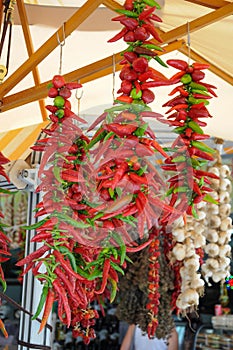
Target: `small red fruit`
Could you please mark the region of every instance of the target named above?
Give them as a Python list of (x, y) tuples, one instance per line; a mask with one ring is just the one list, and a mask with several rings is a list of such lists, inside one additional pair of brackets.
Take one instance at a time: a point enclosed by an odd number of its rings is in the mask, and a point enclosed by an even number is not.
[(63, 76), (59, 75), (55, 75), (52, 80), (52, 82), (55, 88), (58, 88), (56, 89), (63, 87), (65, 84), (65, 78), (64, 80)]
[(48, 96), (52, 98), (56, 97), (57, 95), (58, 97), (58, 91), (55, 87), (51, 87), (48, 92)]
[(146, 58), (144, 57), (140, 57), (136, 59), (135, 59), (132, 64), (133, 68), (136, 72), (143, 73), (148, 70), (148, 62)]
[(66, 87), (62, 87), (59, 92), (59, 95), (63, 97), (65, 99), (69, 99), (67, 98), (71, 97), (71, 91)]
[(142, 95), (142, 99), (144, 103), (148, 104), (154, 101), (155, 97), (154, 93), (150, 90), (149, 89), (145, 89), (144, 91), (143, 89)]

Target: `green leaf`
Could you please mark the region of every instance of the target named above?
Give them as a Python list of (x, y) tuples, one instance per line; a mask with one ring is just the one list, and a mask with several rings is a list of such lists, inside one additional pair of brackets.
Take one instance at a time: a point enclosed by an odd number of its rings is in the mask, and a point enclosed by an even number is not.
[(115, 189), (118, 196), (119, 197), (121, 197), (122, 193), (122, 189), (120, 187), (116, 187)]
[(123, 275), (124, 275), (124, 270), (115, 263), (112, 261), (110, 261), (111, 266), (115, 269), (113, 270), (115, 270)]
[(115, 192), (113, 189), (109, 188), (108, 191), (111, 198), (114, 198)]
[(218, 205), (219, 205), (219, 202), (214, 199), (210, 194), (206, 194), (204, 198), (203, 197), (203, 201), (211, 203)]

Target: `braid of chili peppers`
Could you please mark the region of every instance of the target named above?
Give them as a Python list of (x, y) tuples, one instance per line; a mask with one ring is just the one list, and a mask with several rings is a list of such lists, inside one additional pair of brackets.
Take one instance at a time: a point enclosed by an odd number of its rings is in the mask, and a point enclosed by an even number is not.
[(147, 306), (148, 313), (150, 317), (150, 321), (147, 328), (147, 333), (149, 338), (153, 338), (155, 336), (156, 330), (158, 326), (158, 312), (160, 295), (159, 290), (160, 275), (159, 273), (160, 265), (159, 261), (160, 251), (159, 230), (157, 228), (153, 228), (150, 233), (150, 238), (154, 239), (149, 246), (149, 260), (148, 283), (148, 299)]
[(122, 81), (120, 89), (117, 92), (122, 94), (117, 97), (117, 101), (128, 103), (139, 102), (147, 104), (152, 102), (155, 98), (154, 94), (150, 88), (167, 84), (168, 80), (164, 75), (148, 66), (148, 62), (152, 59), (155, 59), (160, 65), (167, 66), (158, 55), (158, 52), (164, 50), (149, 40), (151, 37), (161, 43), (162, 41), (152, 21), (162, 22), (161, 18), (154, 13), (155, 9), (161, 7), (154, 1), (149, 2), (147, 1), (133, 1), (129, 7), (127, 1), (124, 4), (124, 9), (115, 10), (121, 14), (111, 20), (118, 21), (124, 26), (122, 30), (107, 42), (114, 42), (122, 38), (128, 45), (128, 47), (123, 54), (124, 57), (121, 63), (124, 67), (121, 69), (120, 78)]
[(178, 93), (177, 95), (162, 106), (171, 108), (165, 113), (168, 114), (167, 119), (160, 118), (160, 121), (175, 127), (173, 131), (179, 134), (179, 135), (172, 145), (171, 150), (176, 153), (166, 159), (165, 164), (161, 167), (166, 171), (171, 171), (177, 174), (168, 180), (170, 184), (169, 194), (172, 194), (170, 203), (180, 210), (185, 211), (189, 214), (196, 216), (196, 204), (203, 200), (212, 202), (214, 201), (210, 195), (211, 190), (207, 185), (210, 183), (209, 178), (217, 178), (214, 174), (202, 171), (200, 168), (208, 161), (212, 161), (215, 151), (202, 141), (210, 137), (204, 133), (202, 127), (208, 125), (201, 119), (212, 117), (206, 107), (213, 96), (216, 96), (213, 85), (202, 82), (205, 76), (203, 69), (207, 69), (209, 65), (196, 63), (189, 65), (184, 60), (168, 60), (167, 63), (180, 71), (169, 80), (173, 83), (181, 82), (181, 84), (174, 88), (170, 94), (171, 95)]

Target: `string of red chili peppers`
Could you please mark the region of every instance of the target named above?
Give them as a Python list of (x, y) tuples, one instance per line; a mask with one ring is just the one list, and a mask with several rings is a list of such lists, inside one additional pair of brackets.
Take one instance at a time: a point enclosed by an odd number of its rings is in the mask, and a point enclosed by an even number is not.
[[(46, 107), (51, 113), (49, 117), (52, 122), (49, 128), (42, 131), (49, 136), (39, 141), (31, 149), (44, 152), (40, 166), (39, 175), (41, 182), (36, 190), (44, 193), (42, 200), (37, 206), (36, 218), (45, 217), (36, 224), (26, 228), (37, 230), (32, 242), (40, 242), (44, 244), (35, 251), (16, 264), (20, 266), (26, 265), (23, 275), (30, 270), (43, 285), (41, 297), (36, 311), (33, 317), (34, 320), (44, 309), (39, 332), (44, 328), (53, 306), (54, 301), (58, 301), (58, 315), (60, 319), (67, 327), (72, 326), (75, 333), (83, 337), (85, 342), (89, 342), (90, 337), (94, 336), (93, 323), (93, 318), (98, 316), (90, 306), (96, 286), (95, 275), (92, 275), (92, 280), (88, 280), (90, 269), (85, 272), (85, 250), (82, 246), (82, 242), (86, 243), (85, 238), (82, 234), (82, 229), (88, 226), (77, 217), (77, 200), (81, 195), (79, 185), (79, 163), (85, 160), (84, 147), (90, 140), (82, 134), (81, 129), (77, 126), (77, 122), (86, 122), (72, 112), (70, 103), (68, 99), (71, 95), (71, 90), (79, 88), (81, 84), (65, 82), (62, 76), (55, 76), (52, 81), (52, 86), (49, 91), (49, 96), (54, 98), (54, 104)], [(89, 249), (89, 254), (98, 255), (98, 249)], [(85, 325), (81, 324), (85, 319)]]
[[(209, 138), (209, 135), (204, 134), (203, 129), (207, 124), (203, 119), (210, 118), (211, 116), (206, 106), (209, 104), (209, 99), (216, 95), (214, 91), (215, 86), (202, 82), (206, 74), (202, 71), (210, 66), (206, 64), (196, 63), (189, 65), (184, 60), (168, 60), (167, 64), (175, 68), (181, 70), (171, 78), (172, 83), (181, 83), (171, 91), (170, 95), (179, 94), (164, 104), (164, 107), (170, 107), (166, 114), (168, 114), (167, 119), (159, 118), (160, 121), (174, 127), (173, 131), (179, 135), (173, 143), (170, 150), (174, 154), (165, 160), (165, 164), (161, 168), (166, 171), (174, 172), (176, 174), (167, 181), (171, 184), (167, 195), (171, 195), (170, 205), (175, 207), (179, 211), (185, 210), (188, 214), (196, 216), (195, 205), (203, 200), (206, 201), (215, 202), (209, 193), (213, 190), (207, 186), (210, 182), (208, 178), (217, 178), (215, 174), (201, 170), (204, 164), (208, 161), (212, 161), (215, 150), (207, 146), (203, 141)], [(166, 223), (166, 218), (162, 221)]]
[[(10, 240), (7, 236), (4, 230), (5, 225), (4, 224), (0, 222), (0, 281), (4, 292), (5, 292), (7, 287), (3, 269), (2, 268), (2, 263), (6, 262), (10, 258), (11, 254), (9, 250), (9, 246)], [(6, 164), (10, 162), (0, 151), (0, 176), (4, 177), (10, 184), (10, 180), (7, 175), (4, 169), (3, 164)], [(8, 334), (5, 328), (3, 321), (0, 318), (0, 329), (5, 337), (7, 338)], [(7, 193), (9, 192), (5, 190), (0, 188), (0, 193)], [(4, 214), (0, 211), (0, 218), (4, 218)]]
[(153, 101), (155, 96), (151, 88), (163, 85), (171, 84), (165, 76), (161, 73), (149, 66), (148, 63), (151, 59), (155, 59), (160, 65), (167, 66), (158, 55), (158, 52), (164, 50), (159, 46), (156, 45), (148, 39), (152, 38), (161, 43), (162, 41), (154, 25), (154, 22), (162, 22), (161, 18), (154, 13), (155, 10), (160, 8), (160, 5), (154, 0), (140, 1), (125, 1), (123, 9), (115, 10), (121, 14), (111, 20), (118, 21), (124, 26), (122, 30), (107, 42), (113, 42), (122, 39), (128, 44), (128, 48), (123, 53), (124, 59), (120, 62), (123, 66), (120, 73), (120, 79), (122, 80), (120, 89), (117, 92), (122, 94), (116, 100), (128, 103), (149, 103)]
[[(161, 22), (160, 18), (154, 14), (155, 9), (160, 7), (155, 1), (125, 1), (124, 6), (125, 10), (118, 10), (122, 15), (113, 19), (119, 21), (125, 26), (110, 42), (115, 41), (121, 38), (128, 44), (128, 48), (124, 53), (124, 58), (121, 64), (125, 66), (121, 69), (120, 78), (122, 82), (118, 93), (123, 93), (116, 100), (131, 103), (149, 103), (153, 101), (155, 97), (150, 88), (163, 85), (172, 84), (174, 81), (168, 81), (166, 77), (159, 72), (149, 67), (149, 62), (152, 58), (156, 59), (159, 63), (166, 66), (163, 62), (157, 55), (156, 51), (162, 51), (162, 49), (148, 40), (151, 34), (156, 41), (161, 42), (161, 40), (156, 29), (152, 23), (155, 21)], [(149, 246), (150, 259), (148, 277), (148, 300), (147, 307), (151, 320), (148, 325), (148, 335), (151, 339), (155, 334), (158, 324), (158, 308), (160, 295), (158, 291), (159, 285), (159, 263), (158, 259), (159, 253), (159, 239), (160, 231), (152, 228), (149, 235), (151, 242)], [(165, 214), (160, 212), (159, 222), (161, 217), (168, 218), (172, 221), (172, 217), (178, 217), (182, 214), (173, 210)], [(161, 119), (159, 115), (149, 110), (142, 111), (143, 117), (149, 117)], [(163, 151), (163, 156), (167, 158)]]

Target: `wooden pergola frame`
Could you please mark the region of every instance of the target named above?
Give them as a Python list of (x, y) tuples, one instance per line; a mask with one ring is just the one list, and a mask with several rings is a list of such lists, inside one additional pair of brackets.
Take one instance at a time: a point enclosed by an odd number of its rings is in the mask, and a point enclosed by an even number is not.
[[(0, 85), (0, 111), (3, 112), (29, 103), (35, 101), (39, 102), (43, 123), (46, 123), (47, 117), (43, 99), (47, 96), (47, 86), (48, 82), (40, 82), (39, 73), (37, 67), (59, 44), (57, 38), (67, 37), (75, 30), (102, 4), (113, 11), (122, 8), (120, 4), (113, 0), (87, 0), (82, 7), (81, 7), (45, 42), (34, 52), (27, 15), (23, 0), (17, 0), (17, 5), (28, 54), (28, 59), (12, 74)], [(183, 0), (188, 2), (208, 7), (214, 9), (209, 13), (204, 15), (189, 22), (189, 27), (190, 33), (207, 26), (233, 14), (233, 3), (223, 0)], [(67, 81), (75, 81), (79, 80), (82, 84), (103, 77), (112, 73), (112, 56), (110, 56), (66, 74), (64, 76)], [(177, 50), (187, 54), (188, 47), (182, 38), (186, 36), (187, 28), (186, 23), (167, 32), (159, 31), (163, 42), (164, 53)], [(13, 94), (9, 94), (12, 89), (28, 74), (32, 72), (35, 86)], [(233, 80), (231, 76), (214, 65), (210, 64), (210, 70), (222, 78), (229, 83), (233, 85)], [(206, 60), (190, 49), (190, 57), (201, 62), (207, 62)], [(115, 54), (116, 70), (120, 69), (119, 61), (122, 59), (121, 53)], [(3, 11), (3, 5), (1, 1), (0, 6), (0, 16)], [(35, 137), (36, 129), (31, 138)]]

